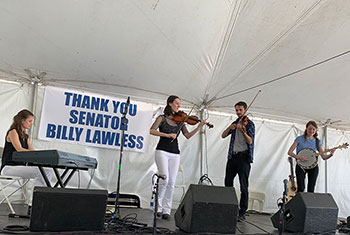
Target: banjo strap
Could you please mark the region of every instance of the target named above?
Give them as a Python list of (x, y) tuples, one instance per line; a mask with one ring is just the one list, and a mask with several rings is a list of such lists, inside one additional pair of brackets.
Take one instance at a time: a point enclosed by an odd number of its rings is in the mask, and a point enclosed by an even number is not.
[(316, 144), (316, 148), (319, 152), (320, 151), (319, 146), (319, 140), (316, 136), (316, 142), (315, 140)]

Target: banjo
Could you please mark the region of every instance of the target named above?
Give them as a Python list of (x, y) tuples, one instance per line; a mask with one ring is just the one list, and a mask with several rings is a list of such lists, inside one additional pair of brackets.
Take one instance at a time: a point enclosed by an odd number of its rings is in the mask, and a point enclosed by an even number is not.
[(318, 163), (318, 156), (324, 153), (330, 152), (331, 150), (347, 148), (349, 144), (348, 143), (344, 143), (344, 144), (338, 146), (330, 149), (325, 150), (321, 152), (316, 153), (313, 149), (308, 149), (310, 148), (300, 150), (297, 154), (297, 155), (306, 157), (309, 160), (305, 161), (302, 161), (298, 159), (297, 158), (297, 163), (301, 168), (306, 169), (311, 169), (315, 167)]

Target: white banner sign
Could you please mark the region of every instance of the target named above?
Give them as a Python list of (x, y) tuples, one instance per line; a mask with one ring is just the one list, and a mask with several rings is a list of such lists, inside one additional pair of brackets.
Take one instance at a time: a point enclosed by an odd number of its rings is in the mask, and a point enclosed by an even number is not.
[[(121, 138), (122, 123), (122, 119), (126, 104), (126, 100), (116, 98), (93, 93), (61, 88), (47, 87), (45, 93), (41, 119), (39, 130), (39, 139), (48, 140), (55, 140), (70, 143), (80, 143), (78, 144), (107, 148), (114, 148), (119, 149), (122, 142)], [(144, 152), (148, 142), (149, 130), (152, 119), (153, 109), (151, 104), (131, 101), (128, 110), (125, 121), (124, 149), (133, 151)]]

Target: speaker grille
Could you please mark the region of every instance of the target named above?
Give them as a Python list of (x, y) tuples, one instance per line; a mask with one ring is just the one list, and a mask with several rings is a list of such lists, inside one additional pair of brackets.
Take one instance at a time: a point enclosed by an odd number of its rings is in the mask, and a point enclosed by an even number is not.
[(61, 188), (57, 188), (35, 187), (33, 195), (33, 201), (31, 218), (30, 223), (30, 230), (33, 231), (102, 231), (103, 229), (108, 193), (106, 190), (69, 189)]
[(176, 226), (185, 231), (193, 233), (200, 232), (231, 233), (235, 233), (236, 223), (237, 223), (238, 207), (237, 198), (234, 187), (225, 187), (202, 185), (197, 185), (191, 184), (175, 214), (175, 218)]
[[(293, 232), (312, 233), (332, 232), (336, 230), (337, 221), (338, 215), (338, 207), (331, 194), (317, 193), (299, 193), (294, 197), (286, 204), (284, 216), (285, 216), (285, 230)], [(274, 227), (279, 228), (280, 211), (277, 211), (271, 218)]]

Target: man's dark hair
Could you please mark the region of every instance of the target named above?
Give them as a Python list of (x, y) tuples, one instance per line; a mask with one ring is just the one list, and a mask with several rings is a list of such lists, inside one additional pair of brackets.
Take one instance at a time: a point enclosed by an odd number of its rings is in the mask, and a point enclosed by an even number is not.
[(246, 108), (247, 110), (247, 105), (244, 101), (240, 101), (234, 105), (236, 106), (234, 107), (239, 106), (243, 106), (245, 110)]

